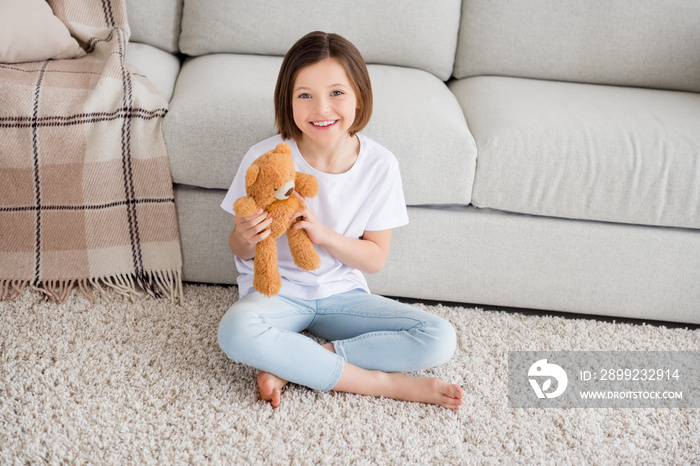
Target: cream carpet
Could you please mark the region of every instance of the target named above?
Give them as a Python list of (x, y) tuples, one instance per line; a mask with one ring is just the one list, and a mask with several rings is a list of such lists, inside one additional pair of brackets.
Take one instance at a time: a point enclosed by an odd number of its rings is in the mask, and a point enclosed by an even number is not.
[(281, 407), (275, 411), (256, 397), (256, 371), (227, 360), (216, 344), (216, 331), (220, 318), (237, 296), (235, 287), (186, 286), (182, 305), (144, 297), (133, 302), (121, 297), (101, 298), (94, 304), (75, 291), (64, 304), (47, 303), (37, 292), (27, 292), (18, 302), (0, 302), (0, 464), (262, 464), (378, 464), (551, 463), (696, 464), (700, 462), (700, 410), (654, 409), (510, 409), (507, 405), (507, 351), (518, 350), (700, 350), (700, 330), (533, 316), (473, 309), (418, 305), (450, 320), (459, 332), (459, 350), (449, 365), (427, 372), (462, 385), (466, 394), (464, 406), (457, 413), (433, 406), (336, 393), (319, 393), (292, 384), (285, 389)]

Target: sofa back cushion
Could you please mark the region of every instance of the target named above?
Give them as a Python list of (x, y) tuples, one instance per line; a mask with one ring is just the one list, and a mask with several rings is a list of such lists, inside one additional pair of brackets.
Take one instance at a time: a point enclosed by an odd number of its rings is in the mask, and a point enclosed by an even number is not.
[(177, 53), (182, 12), (183, 0), (125, 0), (129, 25), (131, 32), (130, 40), (151, 45), (172, 53)]
[(345, 0), (309, 3), (303, 0), (288, 0), (283, 2), (239, 0), (188, 0), (184, 5), (180, 49), (183, 53), (193, 56), (223, 52), (282, 56), (300, 38), (307, 33), (316, 30), (338, 33), (356, 45), (368, 63), (395, 65), (417, 68), (430, 72), (446, 81), (452, 73), (458, 33), (461, 0), (444, 0), (427, 2), (423, 0)]
[(626, 0), (531, 0), (515, 2), (508, 0), (464, 0), (454, 75), (458, 78), (481, 75), (494, 75), (693, 91), (700, 91), (700, 3), (696, 0), (672, 0), (639, 2)]
[(478, 207), (540, 216), (643, 225), (700, 229), (700, 130), (700, 94), (652, 89), (607, 86), (490, 76), (452, 81), (449, 85), (462, 107), (479, 150), (471, 204)]

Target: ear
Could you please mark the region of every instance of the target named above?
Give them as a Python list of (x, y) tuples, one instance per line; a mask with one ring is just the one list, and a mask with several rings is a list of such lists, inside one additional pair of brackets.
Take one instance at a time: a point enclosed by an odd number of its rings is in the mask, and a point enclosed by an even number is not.
[(275, 148), (275, 152), (279, 152), (285, 155), (291, 155), (292, 152), (291, 148), (288, 144), (284, 143), (279, 143)]
[(250, 187), (254, 184), (258, 177), (260, 169), (257, 164), (252, 164), (248, 169), (245, 176), (245, 182), (246, 188)]

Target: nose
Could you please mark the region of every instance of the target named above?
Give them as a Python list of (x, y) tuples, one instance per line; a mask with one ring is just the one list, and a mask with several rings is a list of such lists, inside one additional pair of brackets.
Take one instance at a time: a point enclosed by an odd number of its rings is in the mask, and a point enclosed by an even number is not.
[(294, 180), (291, 180), (276, 190), (274, 197), (279, 200), (284, 200), (290, 197), (293, 191), (294, 187)]
[(319, 114), (323, 114), (327, 113), (330, 109), (330, 107), (328, 99), (322, 96), (322, 97), (318, 98), (317, 101), (317, 112), (319, 112)]

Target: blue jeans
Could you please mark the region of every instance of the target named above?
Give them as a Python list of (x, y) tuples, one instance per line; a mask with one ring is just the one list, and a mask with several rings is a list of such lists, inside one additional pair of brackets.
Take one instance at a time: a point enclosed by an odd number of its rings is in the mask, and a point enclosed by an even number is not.
[[(456, 335), (453, 326), (444, 319), (399, 302), (359, 290), (355, 290), (319, 300), (305, 300), (281, 296), (269, 298), (253, 292), (234, 303), (222, 318), (218, 331), (218, 343), (229, 358), (275, 375), (285, 380), (326, 392), (335, 386), (346, 362), (365, 369), (387, 372), (403, 372), (420, 370), (442, 365), (452, 357), (456, 348)], [(310, 338), (300, 333), (305, 330), (313, 335), (332, 342), (336, 353), (329, 351)]]

